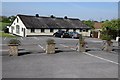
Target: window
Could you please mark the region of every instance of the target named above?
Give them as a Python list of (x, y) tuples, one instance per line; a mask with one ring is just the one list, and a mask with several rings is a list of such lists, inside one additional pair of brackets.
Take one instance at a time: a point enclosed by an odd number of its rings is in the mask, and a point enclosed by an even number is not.
[(74, 32), (76, 32), (76, 29), (73, 29)]
[(16, 33), (18, 33), (19, 35), (20, 31), (20, 26), (18, 25), (16, 25)]
[(84, 28), (83, 32), (87, 31), (85, 30)]
[(50, 32), (54, 32), (54, 29), (50, 29)]
[(35, 29), (31, 29), (31, 33), (35, 33)]
[(80, 29), (80, 32), (82, 32), (82, 29)]
[(44, 33), (46, 31), (43, 29), (41, 29), (41, 33)]
[(86, 32), (88, 32), (88, 29), (86, 29)]
[(70, 31), (68, 30), (70, 29), (66, 29), (66, 32)]
[(58, 31), (61, 31), (61, 29), (58, 29)]
[(24, 29), (25, 28), (22, 28), (22, 32)]

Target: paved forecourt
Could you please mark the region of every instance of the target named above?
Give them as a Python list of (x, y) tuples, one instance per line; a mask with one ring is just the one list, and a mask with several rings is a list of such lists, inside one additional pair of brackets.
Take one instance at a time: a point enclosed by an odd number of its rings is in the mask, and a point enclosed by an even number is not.
[[(100, 49), (102, 45), (102, 41), (101, 40), (91, 39), (86, 39), (88, 47), (94, 49), (94, 50), (82, 53), (75, 50), (76, 48), (76, 44), (78, 43), (78, 39), (73, 39), (65, 38), (67, 39), (62, 38), (46, 37), (30, 37), (24, 38), (18, 37), (18, 38), (22, 43), (22, 45), (18, 48), (21, 49), (21, 50), (30, 52), (30, 53), (19, 56), (13, 57), (14, 56), (10, 57), (8, 55), (8, 49), (7, 45), (4, 45), (11, 39), (9, 38), (2, 38), (3, 41), (1, 45), (3, 50), (2, 52), (3, 62), (3, 77), (6, 78), (117, 78), (118, 76), (118, 53), (117, 55), (114, 51), (110, 53), (103, 51)], [(48, 40), (49, 38), (53, 38), (55, 40), (56, 44), (56, 54), (45, 54), (46, 42), (47, 38)]]

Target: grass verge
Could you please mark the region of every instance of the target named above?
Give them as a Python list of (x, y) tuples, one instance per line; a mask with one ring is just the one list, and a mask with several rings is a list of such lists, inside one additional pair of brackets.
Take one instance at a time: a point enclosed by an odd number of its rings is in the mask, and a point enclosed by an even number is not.
[(12, 24), (10, 23), (8, 23), (0, 22), (0, 29), (2, 32), (2, 29), (8, 25)]
[(13, 38), (17, 36), (15, 36), (7, 33), (1, 32), (0, 32), (0, 37), (13, 37)]

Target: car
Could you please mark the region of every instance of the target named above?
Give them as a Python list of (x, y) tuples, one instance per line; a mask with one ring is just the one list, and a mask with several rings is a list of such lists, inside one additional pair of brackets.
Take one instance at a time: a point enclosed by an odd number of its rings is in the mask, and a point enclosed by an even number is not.
[(59, 38), (63, 37), (63, 33), (65, 33), (65, 31), (58, 31), (54, 33), (53, 36), (56, 37), (61, 37)]
[(64, 32), (62, 36), (61, 34), (61, 38), (71, 38), (70, 34), (68, 33), (70, 32)]
[(78, 39), (80, 35), (78, 32), (69, 32), (70, 37), (73, 38)]

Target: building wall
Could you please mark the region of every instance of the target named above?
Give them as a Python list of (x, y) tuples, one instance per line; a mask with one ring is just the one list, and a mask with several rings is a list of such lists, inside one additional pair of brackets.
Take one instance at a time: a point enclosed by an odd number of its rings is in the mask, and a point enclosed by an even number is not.
[[(45, 32), (43, 33), (42, 34), (41, 29), (35, 29), (35, 32), (33, 33), (31, 33), (31, 29), (27, 29), (26, 32), (27, 30), (26, 34), (27, 36), (38, 35), (52, 35), (60, 29), (54, 29), (54, 32), (50, 32), (50, 29), (45, 29)], [(76, 33), (77, 32), (83, 35), (84, 36), (90, 36), (90, 30), (87, 31), (89, 32), (85, 32), (81, 31), (81, 33), (79, 29), (76, 29)], [(73, 29), (69, 29), (69, 31), (73, 31)], [(65, 31), (67, 30), (65, 29), (61, 29)]]
[[(20, 18), (17, 16), (17, 17), (9, 28), (9, 33), (14, 34), (20, 36), (24, 36), (24, 34), (23, 30), (24, 28), (26, 32), (26, 27), (25, 26), (22, 22)], [(17, 24), (20, 28), (19, 29), (19, 33), (16, 32), (16, 28)], [(12, 28), (13, 26), (13, 30), (12, 32)], [(23, 29), (22, 30), (22, 28), (23, 28)], [(25, 34), (25, 36), (26, 36), (26, 35)]]
[(54, 29), (54, 32), (50, 32), (50, 29), (45, 29), (44, 28), (45, 32), (41, 32), (41, 29), (35, 29), (35, 32), (33, 33), (31, 33), (31, 29), (27, 29), (26, 35), (28, 36), (37, 35), (53, 35), (54, 33), (58, 31), (58, 29)]

